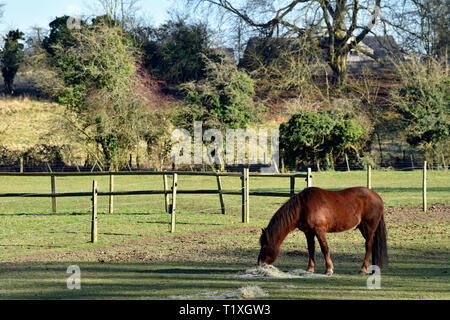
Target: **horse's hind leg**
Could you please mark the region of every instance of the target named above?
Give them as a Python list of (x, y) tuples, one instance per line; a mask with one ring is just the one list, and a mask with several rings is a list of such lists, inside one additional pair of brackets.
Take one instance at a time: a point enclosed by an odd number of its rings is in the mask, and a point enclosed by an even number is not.
[(310, 232), (305, 232), (305, 235), (307, 239), (307, 243), (309, 256), (309, 261), (307, 271), (313, 273), (314, 273), (315, 265), (315, 235), (313, 231), (308, 231)]
[(362, 223), (359, 227), (361, 233), (365, 239), (365, 248), (366, 252), (365, 257), (363, 264), (359, 273), (362, 274), (366, 274), (367, 272), (370, 256), (372, 251), (373, 243), (373, 239), (375, 231), (371, 226), (366, 223)]
[(321, 230), (316, 230), (316, 234), (319, 242), (320, 244), (321, 250), (325, 258), (326, 262), (326, 274), (328, 275), (332, 275), (333, 273), (333, 265), (329, 254), (329, 250), (326, 238), (326, 232)]

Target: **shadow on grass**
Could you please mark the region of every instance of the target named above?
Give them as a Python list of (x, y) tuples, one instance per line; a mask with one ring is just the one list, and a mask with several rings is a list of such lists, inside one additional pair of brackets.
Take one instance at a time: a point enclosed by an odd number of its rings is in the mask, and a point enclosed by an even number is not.
[[(356, 275), (359, 265), (354, 262), (355, 254), (334, 254), (336, 275), (328, 278), (300, 279), (241, 279), (235, 277), (238, 273), (255, 266), (256, 262), (244, 253), (237, 250), (231, 254), (236, 255), (240, 253), (243, 257), (240, 262), (223, 263), (212, 261), (183, 261), (103, 263), (89, 262), (50, 262), (42, 261), (31, 263), (8, 263), (0, 264), (0, 298), (6, 299), (166, 299), (172, 295), (184, 295), (203, 292), (235, 290), (246, 285), (258, 285), (269, 292), (269, 299), (352, 299), (379, 298), (398, 299), (428, 297), (449, 298), (448, 271), (449, 252), (442, 250), (436, 250), (433, 256), (411, 254), (407, 249), (392, 255), (390, 267), (381, 271), (384, 291), (370, 292), (365, 288), (367, 276)], [(81, 290), (68, 290), (66, 285), (68, 276), (67, 269), (70, 265), (79, 265), (81, 272)], [(304, 268), (307, 261), (303, 258), (285, 256), (276, 266), (281, 270)], [(323, 269), (318, 265), (316, 270), (319, 274)], [(247, 251), (253, 255), (256, 251)], [(215, 256), (211, 251), (211, 259)], [(288, 290), (289, 286), (296, 289)]]
[(154, 270), (138, 271), (136, 272), (140, 272), (154, 274), (152, 273), (159, 274), (168, 274), (173, 275), (182, 274), (186, 274), (190, 275), (195, 274), (221, 274), (236, 273), (242, 270), (232, 269), (234, 270), (226, 269), (219, 269), (217, 268), (213, 269), (209, 269), (181, 268), (170, 268), (168, 269), (158, 269)]

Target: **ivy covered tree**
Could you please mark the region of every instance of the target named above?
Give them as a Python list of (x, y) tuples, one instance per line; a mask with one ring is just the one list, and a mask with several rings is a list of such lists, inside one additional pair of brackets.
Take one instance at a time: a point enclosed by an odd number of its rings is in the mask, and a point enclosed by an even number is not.
[(254, 88), (254, 81), (244, 72), (238, 70), (236, 65), (226, 58), (222, 58), (219, 63), (207, 59), (205, 68), (206, 76), (204, 79), (187, 83), (182, 86), (185, 93), (185, 102), (178, 114), (175, 120), (179, 126), (190, 129), (194, 121), (203, 121), (204, 127), (215, 128), (223, 130), (227, 128), (235, 129), (240, 128), (246, 128), (249, 124), (258, 120), (258, 117), (266, 111), (266, 107), (261, 104), (254, 102), (255, 91)]
[(4, 47), (0, 54), (0, 59), (2, 74), (4, 79), (5, 87), (5, 93), (9, 95), (13, 94), (14, 90), (14, 80), (20, 66), (24, 59), (24, 45), (19, 41), (24, 40), (24, 33), (18, 30), (11, 30), (4, 39)]
[(116, 171), (126, 163), (126, 158), (136, 147), (143, 137), (149, 115), (145, 103), (146, 99), (139, 86), (137, 73), (139, 66), (138, 53), (129, 35), (125, 33), (121, 27), (108, 24), (103, 24), (97, 19), (95, 24), (86, 24), (79, 30), (71, 30), (70, 41), (58, 41), (50, 48), (54, 55), (54, 63), (58, 74), (64, 82), (64, 86), (58, 95), (58, 101), (68, 107), (65, 122), (66, 128), (82, 140), (82, 145), (86, 146), (91, 157), (99, 164)]

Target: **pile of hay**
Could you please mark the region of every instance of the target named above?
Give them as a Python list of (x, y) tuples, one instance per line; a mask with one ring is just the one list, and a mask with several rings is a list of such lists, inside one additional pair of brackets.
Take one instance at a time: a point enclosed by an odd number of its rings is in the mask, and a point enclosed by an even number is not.
[(266, 292), (258, 286), (245, 286), (234, 291), (218, 292), (220, 291), (204, 292), (195, 294), (187, 295), (175, 295), (169, 296), (169, 299), (188, 300), (216, 299), (220, 300), (227, 299), (252, 299), (256, 298), (267, 297), (268, 293)]
[(274, 279), (282, 279), (305, 278), (315, 278), (330, 277), (326, 275), (315, 274), (302, 269), (296, 269), (292, 271), (288, 272), (284, 272), (272, 265), (264, 265), (249, 269), (247, 269), (244, 273), (240, 273), (234, 277), (248, 279), (254, 279), (256, 278), (261, 279), (265, 279), (269, 278)]

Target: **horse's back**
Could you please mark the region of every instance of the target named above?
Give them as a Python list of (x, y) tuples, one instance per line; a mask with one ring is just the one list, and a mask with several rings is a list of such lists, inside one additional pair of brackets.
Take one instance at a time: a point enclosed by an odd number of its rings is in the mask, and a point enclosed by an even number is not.
[(372, 190), (362, 187), (355, 187), (337, 191), (333, 191), (312, 187), (304, 190), (300, 195), (304, 209), (304, 219), (303, 224), (307, 225), (311, 228), (316, 228), (321, 226), (329, 232), (340, 232), (352, 229), (358, 226), (362, 220), (371, 219), (378, 219), (383, 210), (383, 202), (380, 196)]
[(308, 200), (312, 198), (317, 198), (325, 202), (337, 203), (344, 202), (347, 204), (353, 201), (363, 201), (368, 204), (383, 205), (383, 202), (380, 196), (374, 191), (368, 188), (364, 187), (354, 187), (336, 191), (328, 190), (316, 187), (312, 187), (304, 190), (300, 195), (303, 194), (305, 199)]

